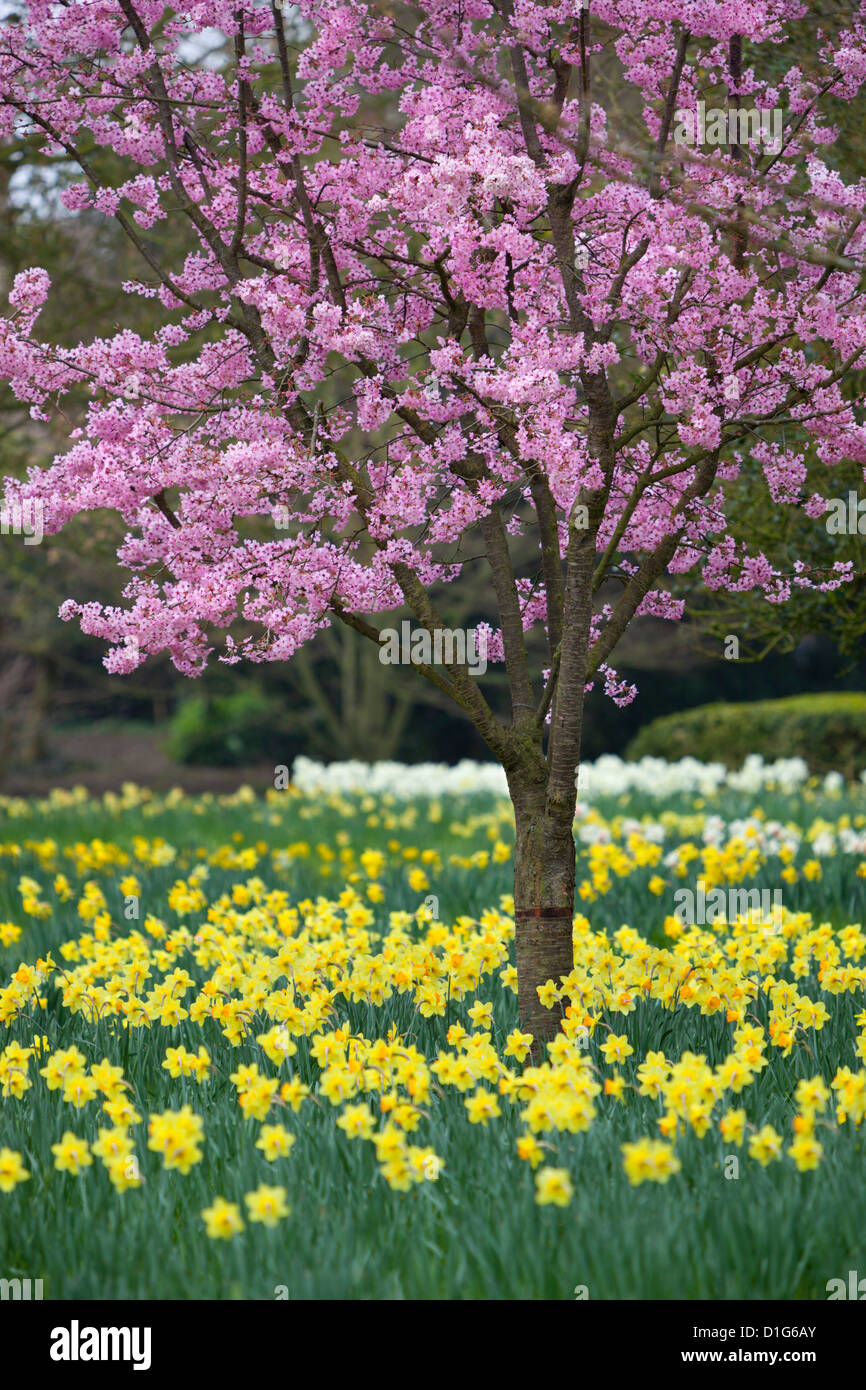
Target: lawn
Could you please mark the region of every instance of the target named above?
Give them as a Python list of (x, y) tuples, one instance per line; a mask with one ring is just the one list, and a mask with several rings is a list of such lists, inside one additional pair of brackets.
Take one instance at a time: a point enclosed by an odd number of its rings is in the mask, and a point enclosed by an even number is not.
[[(42, 1279), (46, 1298), (827, 1299), (827, 1282), (866, 1268), (865, 1106), (866, 786), (759, 773), (750, 779), (648, 779), (625, 790), (599, 775), (592, 802), (579, 805), (575, 972), (547, 997), (564, 1024), (544, 1066), (530, 1066), (514, 993), (510, 806), (492, 790), (459, 792), (395, 773), (391, 790), (297, 789), (217, 795), (58, 792), (39, 800), (0, 798), (0, 1276)], [(782, 912), (694, 924), (675, 917), (676, 893), (703, 886), (782, 891)]]

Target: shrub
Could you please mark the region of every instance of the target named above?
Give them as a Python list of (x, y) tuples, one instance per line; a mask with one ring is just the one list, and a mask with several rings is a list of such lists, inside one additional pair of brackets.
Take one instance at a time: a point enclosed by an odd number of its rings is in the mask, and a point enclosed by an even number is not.
[(276, 763), (291, 763), (291, 757), (282, 756), (286, 751), (286, 714), (279, 701), (253, 688), (226, 695), (198, 695), (181, 701), (168, 725), (167, 752), (173, 760), (182, 764), (200, 764), (228, 766), (271, 759)]
[(657, 719), (644, 726), (626, 748), (626, 757), (633, 760), (648, 755), (674, 760), (690, 755), (703, 761), (718, 761), (730, 768), (739, 768), (748, 754), (757, 752), (767, 760), (801, 756), (815, 775), (836, 769), (851, 778), (866, 767), (866, 694), (855, 692), (810, 694), (774, 700), (739, 703), (714, 703)]

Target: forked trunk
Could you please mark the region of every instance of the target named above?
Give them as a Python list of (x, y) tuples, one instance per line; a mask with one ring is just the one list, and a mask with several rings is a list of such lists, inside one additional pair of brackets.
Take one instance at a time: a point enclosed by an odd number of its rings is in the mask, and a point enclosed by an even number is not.
[(566, 820), (555, 820), (545, 811), (543, 797), (533, 798), (535, 805), (516, 804), (515, 891), (516, 962), (518, 977), (518, 1004), (522, 1028), (534, 1036), (533, 1061), (544, 1060), (546, 1043), (557, 1033), (561, 1016), (559, 1002), (548, 1010), (539, 1000), (537, 989), (551, 979), (556, 986), (573, 970), (572, 922), (574, 911), (575, 879), (575, 848), (571, 816)]

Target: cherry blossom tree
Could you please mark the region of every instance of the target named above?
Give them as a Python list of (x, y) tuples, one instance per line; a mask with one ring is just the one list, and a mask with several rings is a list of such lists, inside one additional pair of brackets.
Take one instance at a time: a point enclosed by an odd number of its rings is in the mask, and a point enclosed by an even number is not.
[[(30, 137), (81, 174), (61, 195), (68, 215), (95, 210), (116, 221), (141, 255), (141, 278), (123, 287), (161, 305), (161, 326), (148, 338), (127, 330), (65, 348), (40, 340), (36, 318), (52, 287), (39, 267), (18, 274), (0, 328), (0, 372), (38, 419), (61, 417), (68, 392), (88, 389), (91, 401), (53, 465), (6, 484), (7, 500), (42, 499), (47, 534), (89, 510), (116, 509), (127, 529), (117, 562), (131, 573), (122, 608), (68, 600), (59, 615), (109, 643), (108, 670), (125, 674), (160, 650), (191, 677), (209, 662), (287, 661), (324, 626), (342, 622), (377, 643), (385, 615), (405, 606), (430, 635), (447, 626), (448, 585), (468, 566), (486, 565), (499, 610), (486, 653), (508, 671), (511, 719), (497, 717), (470, 671), (456, 662), (417, 670), (460, 706), (505, 769), (515, 809), (516, 950), (520, 1017), (540, 1042), (557, 1028), (537, 989), (573, 971), (576, 784), (585, 693), (599, 682), (615, 706), (635, 695), (610, 664), (619, 638), (638, 615), (680, 619), (689, 591), (754, 592), (775, 605), (806, 586), (826, 592), (853, 579), (853, 564), (832, 558), (782, 567), (727, 525), (726, 496), (743, 488), (822, 523), (827, 496), (803, 490), (807, 466), (866, 465), (866, 430), (848, 389), (865, 351), (863, 182), (848, 183), (832, 165), (833, 127), (826, 104), (855, 101), (866, 79), (864, 6), (811, 35), (808, 74), (794, 60), (772, 87), (762, 76), (762, 53), (776, 52), (808, 7), (792, 0), (438, 0), (419, 6), (371, 0), (306, 0), (289, 10), (256, 0), (14, 0), (0, 39), (0, 138)], [(761, 111), (781, 111), (781, 137), (771, 145), (759, 135)], [(172, 255), (162, 234), (182, 221), (194, 248)], [(535, 537), (535, 564), (515, 567), (516, 536)], [(543, 629), (547, 654), (535, 670), (526, 636)], [(109, 185), (98, 174), (101, 151), (128, 176)]]

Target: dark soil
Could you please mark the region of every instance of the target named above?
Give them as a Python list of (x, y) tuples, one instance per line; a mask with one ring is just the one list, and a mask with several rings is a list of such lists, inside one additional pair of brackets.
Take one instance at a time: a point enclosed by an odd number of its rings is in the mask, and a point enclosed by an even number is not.
[(178, 787), (192, 793), (208, 791), (231, 793), (246, 784), (261, 792), (274, 785), (274, 765), (262, 763), (232, 767), (202, 766), (183, 766), (171, 761), (162, 747), (162, 736), (157, 729), (120, 728), (113, 730), (96, 725), (93, 729), (55, 730), (46, 738), (47, 754), (43, 761), (25, 766), (10, 763), (0, 783), (0, 794), (28, 797), (42, 795), (55, 787), (70, 788), (81, 784), (92, 792), (119, 791), (125, 781), (163, 791)]

